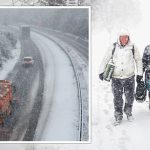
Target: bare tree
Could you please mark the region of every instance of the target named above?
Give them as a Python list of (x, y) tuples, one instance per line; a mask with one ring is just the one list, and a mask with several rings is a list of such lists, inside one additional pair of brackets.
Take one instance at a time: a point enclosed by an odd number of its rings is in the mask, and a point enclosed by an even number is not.
[[(67, 5), (67, 1), (70, 1), (68, 0), (12, 0), (12, 5), (35, 5), (50, 6), (58, 6)], [(77, 1), (77, 5), (87, 5), (91, 3), (90, 1), (92, 0), (75, 0)]]
[(47, 6), (45, 5), (50, 6), (54, 6), (65, 5), (66, 4), (66, 0), (39, 0), (39, 4), (43, 5)]
[(65, 5), (65, 2), (67, 1), (63, 0), (12, 0), (12, 5), (37, 5), (50, 6), (54, 6)]

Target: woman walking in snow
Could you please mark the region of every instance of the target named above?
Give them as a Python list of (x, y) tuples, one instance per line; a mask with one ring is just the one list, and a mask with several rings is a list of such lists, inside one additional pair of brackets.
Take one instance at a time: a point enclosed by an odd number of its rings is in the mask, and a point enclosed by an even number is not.
[[(118, 41), (111, 46), (106, 54), (105, 58), (103, 60), (100, 68), (100, 72), (99, 77), (102, 81), (104, 78), (104, 73), (106, 66), (110, 60), (112, 58), (113, 58), (113, 62), (115, 67), (112, 75), (111, 86), (112, 84), (112, 89), (114, 100), (114, 106), (115, 112), (114, 110), (115, 121), (115, 125), (116, 125), (120, 124), (123, 118), (123, 110), (126, 115), (128, 120), (131, 121), (133, 120), (132, 111), (133, 104), (134, 100), (135, 78), (135, 72), (137, 69), (137, 73), (136, 80), (138, 84), (141, 81), (143, 72), (142, 67), (142, 60), (140, 56), (139, 52), (137, 49), (130, 41), (129, 35), (125, 33), (121, 33), (119, 37)], [(125, 104), (124, 104), (123, 99), (123, 94), (125, 94), (125, 98), (126, 98)], [(124, 109), (123, 106), (123, 104), (124, 105)]]

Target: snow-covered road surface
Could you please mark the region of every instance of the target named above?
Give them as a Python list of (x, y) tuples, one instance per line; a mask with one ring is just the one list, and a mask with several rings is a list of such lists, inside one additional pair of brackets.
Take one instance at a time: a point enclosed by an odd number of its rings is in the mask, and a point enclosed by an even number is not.
[[(36, 33), (32, 32), (32, 36), (31, 34), (32, 39), (36, 44), (39, 49), (44, 56), (44, 58), (46, 62), (51, 64), (51, 62), (48, 62), (53, 60), (54, 67), (54, 70), (50, 68), (53, 66), (51, 66), (45, 65), (45, 83), (48, 81), (47, 85), (45, 87), (43, 106), (43, 110), (45, 111), (49, 111), (49, 117), (47, 118), (47, 122), (44, 122), (45, 126), (41, 140), (58, 141), (75, 141), (79, 140), (78, 122), (79, 116), (79, 107), (77, 93), (77, 87), (76, 82), (71, 64), (67, 56), (66, 55), (56, 44), (45, 37)], [(50, 74), (54, 74), (54, 89), (53, 93), (50, 93), (49, 90), (52, 86), (49, 80)], [(49, 98), (44, 97), (47, 95)], [(49, 106), (47, 106), (48, 104), (49, 102)], [(40, 127), (40, 123), (39, 121), (39, 125)], [(48, 109), (50, 110), (45, 110)]]
[(56, 41), (61, 41), (61, 45), (63, 40), (63, 45), (67, 45), (67, 46), (75, 51), (82, 59), (83, 60), (87, 63), (88, 63), (89, 59), (89, 42), (82, 39), (80, 39), (80, 37), (75, 36), (71, 34), (65, 33), (55, 30), (53, 30), (49, 28), (43, 28), (36, 26), (37, 27), (33, 26), (33, 30), (37, 31), (41, 31), (47, 34), (49, 34), (47, 35), (53, 39), (56, 39)]
[[(78, 141), (82, 140), (82, 134), (83, 136), (83, 142), (88, 140), (88, 129), (89, 122), (88, 117), (88, 82), (87, 84), (88, 76), (88, 65), (86, 60), (86, 62), (78, 55), (76, 51), (69, 46), (69, 42), (68, 44), (57, 39), (56, 41), (42, 34), (32, 32), (32, 39), (35, 43), (31, 42), (30, 38), (25, 40), (21, 40), (21, 49), (20, 60), (15, 66), (13, 70), (8, 76), (8, 80), (14, 81), (17, 88), (17, 93), (16, 95), (19, 99), (19, 111), (17, 110), (13, 120), (12, 126), (14, 126), (10, 140), (23, 140), (28, 141), (32, 140), (59, 141)], [(32, 56), (35, 61), (33, 67), (25, 68), (21, 65), (22, 60), (24, 56)], [(82, 99), (79, 98), (79, 92), (81, 96), (82, 94)], [(82, 133), (80, 128), (84, 128)], [(79, 78), (77, 82), (77, 80), (77, 73)], [(82, 88), (82, 92), (78, 89)], [(81, 116), (81, 109), (83, 114)], [(82, 101), (83, 105), (81, 106)], [(41, 101), (43, 98), (43, 102)], [(40, 113), (40, 117), (38, 116)]]
[[(36, 47), (30, 39), (22, 41), (21, 42), (21, 50), (20, 59), (17, 63), (13, 69), (9, 74), (7, 78), (9, 80), (11, 79), (16, 87), (16, 92), (13, 96), (17, 99), (18, 103), (18, 107), (15, 108), (14, 114), (11, 118), (12, 122), (10, 125), (11, 126), (13, 131), (12, 132), (10, 139), (13, 140), (33, 140), (34, 133), (36, 126), (39, 114), (41, 109), (40, 110), (41, 103), (44, 84), (43, 77), (44, 79), (43, 67), (41, 57)], [(23, 67), (22, 64), (22, 60), (24, 56), (29, 56), (29, 55), (33, 57), (35, 59), (34, 64), (32, 67)]]

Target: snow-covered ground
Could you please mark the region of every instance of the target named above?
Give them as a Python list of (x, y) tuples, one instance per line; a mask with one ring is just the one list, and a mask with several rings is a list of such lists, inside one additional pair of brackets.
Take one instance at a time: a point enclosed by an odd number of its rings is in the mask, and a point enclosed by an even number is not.
[(20, 56), (21, 48), (19, 40), (16, 45), (16, 49), (11, 50), (12, 52), (12, 58), (10, 59), (5, 62), (3, 62), (3, 65), (1, 69), (0, 70), (0, 80), (2, 80), (6, 78), (8, 74), (12, 71), (15, 65), (18, 61)]
[[(42, 56), (44, 60), (45, 76), (45, 83), (43, 109), (45, 115), (45, 112), (49, 113), (46, 119), (48, 121), (46, 122), (39, 121), (39, 126), (44, 125), (43, 136), (42, 134), (41, 140), (56, 141), (77, 141), (79, 136), (78, 133), (78, 127), (79, 107), (77, 93), (77, 88), (72, 67), (67, 56), (66, 55), (56, 44), (52, 42), (48, 39), (38, 34), (32, 32), (32, 38), (35, 43), (41, 52)], [(55, 83), (51, 84), (51, 75), (55, 76), (53, 78), (54, 82)], [(43, 121), (43, 115), (41, 112), (41, 118)], [(37, 129), (37, 132), (39, 132), (40, 129)], [(52, 91), (49, 89), (54, 88)]]
[(103, 149), (108, 150), (112, 149), (119, 150), (130, 150), (134, 149), (138, 150), (142, 149), (147, 150), (149, 149), (149, 137), (150, 133), (149, 129), (150, 119), (150, 112), (148, 108), (148, 101), (141, 103), (143, 104), (135, 102), (134, 105), (133, 109), (134, 121), (132, 122), (128, 122), (125, 114), (123, 121), (121, 125), (116, 127), (113, 125), (114, 119), (113, 115), (114, 111), (113, 104), (113, 97), (111, 91), (111, 87), (110, 83), (104, 82), (98, 82), (99, 86), (93, 88), (96, 90), (92, 93), (96, 95), (95, 104), (94, 106), (98, 113), (98, 115), (93, 115), (95, 116), (94, 118), (93, 127), (96, 127), (99, 131), (100, 132), (96, 134), (99, 138), (100, 143), (101, 141), (100, 148)]

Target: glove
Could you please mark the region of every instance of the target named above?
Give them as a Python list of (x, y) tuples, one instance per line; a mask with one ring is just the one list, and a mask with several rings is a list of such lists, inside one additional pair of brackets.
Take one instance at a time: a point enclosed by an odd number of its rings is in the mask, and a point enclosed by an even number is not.
[(143, 77), (144, 76), (137, 75), (136, 80), (137, 83), (140, 83)]
[(100, 75), (99, 73), (99, 79), (102, 80), (103, 80), (103, 74), (105, 73), (101, 73)]

